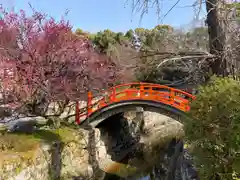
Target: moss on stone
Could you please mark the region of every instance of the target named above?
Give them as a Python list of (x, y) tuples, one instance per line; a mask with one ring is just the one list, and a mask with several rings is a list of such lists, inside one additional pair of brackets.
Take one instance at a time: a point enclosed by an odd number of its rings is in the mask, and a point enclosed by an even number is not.
[(15, 152), (24, 152), (35, 149), (39, 141), (35, 139), (32, 135), (25, 134), (5, 133), (0, 136), (0, 152), (10, 151), (10, 152), (14, 151)]
[(40, 139), (36, 139), (33, 135), (29, 134), (9, 133), (5, 133), (0, 136), (0, 172), (3, 173), (5, 172), (7, 167), (10, 166), (14, 169), (15, 169), (15, 173), (17, 174), (21, 171), (23, 167), (33, 163), (34, 160), (35, 162), (35, 155), (37, 154), (37, 150), (39, 147), (40, 143)]
[(49, 142), (57, 141), (68, 142), (76, 140), (76, 138), (77, 136), (79, 140), (79, 136), (82, 136), (78, 130), (71, 128), (63, 126), (64, 127), (58, 128), (60, 129), (50, 130), (39, 130), (35, 132), (35, 133), (31, 135), (35, 137), (34, 138), (42, 140)]
[(65, 127), (64, 127), (54, 130), (39, 130), (33, 133), (34, 134), (14, 133), (5, 133), (1, 135), (0, 136), (0, 163), (7, 160), (8, 162), (14, 160), (12, 161), (17, 161), (33, 159), (33, 157), (35, 153), (39, 147), (41, 142), (46, 142), (50, 144), (53, 142), (57, 141), (61, 141), (64, 143), (68, 143), (68, 142), (77, 140), (82, 135), (76, 130), (71, 128)]
[(61, 128), (54, 130), (39, 130), (33, 133), (34, 134), (14, 133), (7, 133), (0, 135), (0, 152), (24, 152), (36, 149), (41, 141), (48, 142), (50, 143), (56, 141), (68, 142), (73, 141), (77, 139), (82, 136), (78, 130), (67, 127), (61, 127)]
[(4, 133), (0, 135), (0, 174), (2, 174), (9, 171), (8, 168), (9, 167), (13, 168), (14, 174), (19, 174), (23, 168), (33, 165), (37, 161), (40, 147), (43, 142), (50, 144), (57, 141), (60, 141), (66, 144), (73, 141), (75, 142), (79, 140), (82, 136), (78, 130), (72, 128), (66, 127), (62, 127), (55, 130), (38, 130), (32, 134), (16, 133)]
[(72, 141), (79, 140), (79, 138), (83, 137), (83, 133), (82, 135), (79, 130), (63, 126), (63, 127), (60, 128), (52, 131), (54, 134), (58, 135), (61, 141), (64, 142), (68, 142)]

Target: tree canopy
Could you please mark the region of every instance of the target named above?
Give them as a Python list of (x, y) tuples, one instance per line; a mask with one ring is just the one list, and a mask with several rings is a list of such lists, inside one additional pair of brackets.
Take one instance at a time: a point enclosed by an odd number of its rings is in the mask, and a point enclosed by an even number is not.
[[(208, 51), (208, 32), (206, 27), (196, 27), (196, 28), (186, 32), (176, 29), (168, 25), (158, 25), (152, 29), (147, 29), (141, 28), (131, 29), (124, 33), (120, 32), (113, 32), (109, 30), (100, 31), (95, 34), (88, 34), (89, 38), (95, 46), (98, 51), (106, 54), (120, 64), (120, 66), (125, 67), (125, 71), (135, 71), (134, 75), (131, 73), (124, 73), (127, 74), (131, 74), (131, 81), (135, 80), (159, 83), (175, 81), (186, 79), (189, 76), (190, 72), (195, 72), (194, 67), (191, 71), (182, 64), (181, 62), (174, 65), (171, 63), (167, 63), (162, 67), (157, 67), (161, 61), (172, 53), (172, 56), (185, 51), (185, 54), (191, 51), (194, 53), (200, 51), (204, 53)], [(130, 66), (131, 63), (131, 67), (126, 70), (126, 66)], [(169, 53), (167, 55), (163, 53)]]
[(104, 54), (101, 54), (94, 50), (91, 42), (86, 36), (78, 36), (84, 32), (79, 30), (76, 35), (72, 32), (72, 28), (69, 22), (63, 19), (59, 22), (52, 18), (49, 18), (45, 15), (35, 11), (31, 16), (27, 16), (23, 9), (19, 12), (10, 12), (0, 9), (3, 16), (0, 22), (0, 56), (1, 72), (0, 76), (1, 82), (1, 90), (8, 101), (23, 103), (41, 101), (41, 97), (48, 101), (59, 100), (73, 100), (86, 98), (86, 93), (90, 90), (94, 91), (103, 89), (114, 84), (118, 73), (118, 68), (114, 62)]

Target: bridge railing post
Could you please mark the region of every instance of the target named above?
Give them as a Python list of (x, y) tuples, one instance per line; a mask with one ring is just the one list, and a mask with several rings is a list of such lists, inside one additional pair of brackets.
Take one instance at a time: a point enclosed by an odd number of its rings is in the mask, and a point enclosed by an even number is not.
[(87, 108), (88, 116), (92, 111), (92, 93), (90, 92), (88, 92), (87, 106)]
[(175, 97), (175, 93), (174, 89), (170, 88), (170, 101), (172, 105), (174, 102)]
[(116, 88), (114, 87), (111, 94), (111, 99), (110, 97), (111, 102), (115, 102), (116, 98)]
[(149, 94), (148, 93), (149, 98), (154, 99), (155, 99), (153, 88), (152, 86), (151, 86), (148, 92)]
[(142, 98), (144, 97), (144, 87), (142, 83), (140, 83), (140, 96), (139, 94), (140, 98)]

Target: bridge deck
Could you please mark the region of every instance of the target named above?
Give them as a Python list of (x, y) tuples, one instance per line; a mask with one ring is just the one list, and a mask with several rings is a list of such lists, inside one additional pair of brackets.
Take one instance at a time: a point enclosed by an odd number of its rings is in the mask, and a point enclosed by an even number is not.
[(95, 99), (90, 91), (88, 94), (88, 99), (87, 106), (80, 111), (78, 102), (76, 105), (76, 122), (80, 125), (80, 119), (87, 118), (93, 113), (100, 109), (110, 105), (116, 103), (123, 101), (140, 100), (144, 100), (158, 102), (164, 104), (169, 105), (182, 111), (186, 112), (190, 110), (189, 104), (191, 100), (195, 99), (195, 96), (181, 90), (162, 85), (149, 83), (132, 83), (128, 84), (124, 84), (113, 87), (106, 91), (99, 93), (99, 95), (95, 95), (95, 97), (101, 97), (99, 98)]

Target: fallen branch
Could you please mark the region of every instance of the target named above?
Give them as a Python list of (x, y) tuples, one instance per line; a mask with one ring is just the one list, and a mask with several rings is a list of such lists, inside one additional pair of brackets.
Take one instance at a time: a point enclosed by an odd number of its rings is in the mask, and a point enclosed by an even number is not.
[(186, 56), (171, 58), (165, 59), (157, 65), (157, 69), (158, 68), (162, 65), (170, 61), (171, 61), (186, 60), (198, 58), (202, 58), (206, 59), (211, 58), (215, 58), (216, 56), (210, 54), (208, 55), (202, 55), (190, 56)]

